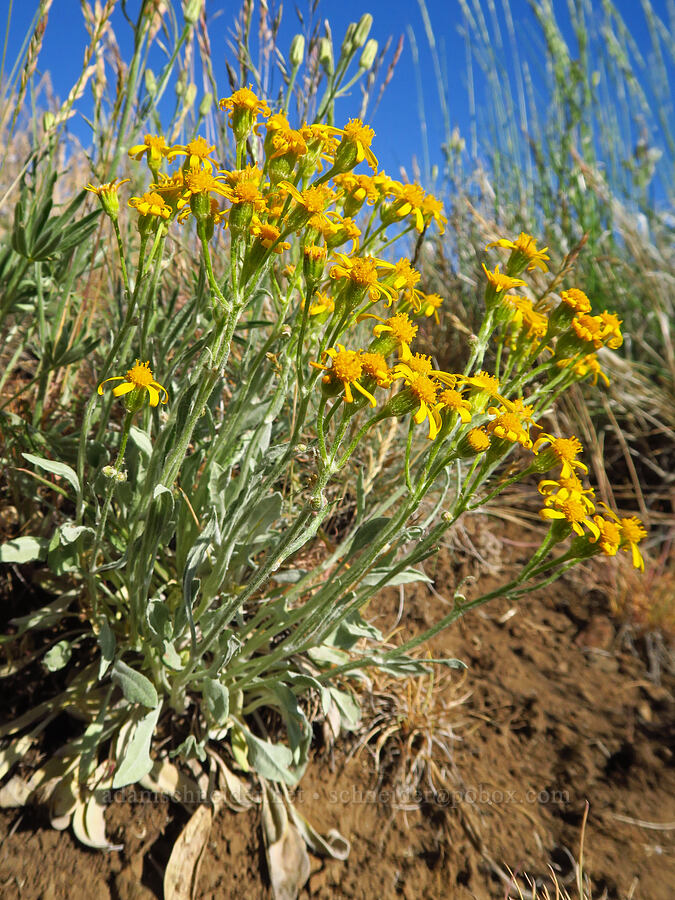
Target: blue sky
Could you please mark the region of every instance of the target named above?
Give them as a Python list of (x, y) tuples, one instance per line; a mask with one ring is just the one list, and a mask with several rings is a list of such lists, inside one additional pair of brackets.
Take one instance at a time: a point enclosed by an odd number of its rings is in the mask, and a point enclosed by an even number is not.
[[(383, 45), (390, 34), (395, 42), (402, 33), (406, 41), (400, 63), (372, 123), (377, 133), (375, 150), (383, 167), (392, 174), (398, 174), (402, 165), (409, 171), (412, 157), (424, 160), (418, 101), (418, 79), (422, 82), (431, 164), (441, 161), (439, 148), (445, 134), (435, 77), (419, 6), (416, 0), (347, 0), (320, 0), (316, 15), (329, 19), (337, 48), (349, 21), (357, 21), (366, 9), (372, 13), (374, 22), (371, 34)], [(451, 126), (458, 126), (464, 137), (470, 138), (471, 122), (467, 88), (467, 47), (460, 30), (462, 15), (459, 0), (426, 0), (444, 76), (450, 87), (448, 95)], [(80, 72), (82, 57), (87, 37), (78, 0), (54, 0), (45, 36), (39, 69), (50, 71), (55, 93), (64, 98)], [(206, 0), (208, 17), (212, 22), (211, 36), (214, 68), (226, 94), (225, 60), (227, 53), (227, 31), (240, 4), (221, 0)], [(533, 54), (537, 31), (527, 0), (510, 0), (509, 5), (523, 53)], [(639, 0), (614, 0), (641, 52), (649, 52), (646, 23)], [(37, 0), (14, 0), (9, 49), (17, 46), (28, 28), (38, 6)], [(293, 5), (285, 3), (280, 45), (288, 44), (298, 27)], [(130, 28), (125, 23), (118, 5), (113, 19), (123, 52), (129, 49)], [(566, 37), (571, 36), (567, 13), (567, 0), (552, 0), (554, 10)], [(420, 56), (420, 68), (416, 71), (408, 37), (408, 27), (414, 30)], [(82, 119), (77, 117), (70, 122), (71, 130), (86, 144), (87, 129)], [(666, 22), (669, 0), (653, 0), (652, 8)], [(360, 95), (356, 86), (354, 100), (343, 104), (345, 120), (359, 106)], [(137, 11), (140, 0), (128, 0), (127, 7), (132, 18)], [(78, 106), (86, 116), (90, 102), (85, 96)], [(0, 0), (0, 11), (8, 8), (10, 0)], [(480, 77), (477, 89), (480, 106)], [(502, 0), (495, 3), (500, 9)], [(593, 0), (600, 8), (600, 0)]]

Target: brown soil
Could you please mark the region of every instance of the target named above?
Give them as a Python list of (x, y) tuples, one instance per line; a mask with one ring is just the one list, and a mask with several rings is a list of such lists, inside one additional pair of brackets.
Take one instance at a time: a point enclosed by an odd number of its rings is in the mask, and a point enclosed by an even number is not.
[[(312, 871), (301, 900), (312, 898), (503, 898), (511, 895), (501, 874), (506, 868), (545, 880), (552, 865), (563, 884), (570, 876), (573, 856), (577, 858), (584, 808), (590, 804), (584, 847), (584, 868), (592, 877), (595, 897), (669, 900), (675, 880), (675, 770), (673, 764), (673, 677), (662, 671), (661, 685), (648, 678), (646, 662), (626, 640), (626, 631), (610, 618), (603, 563), (592, 563), (579, 574), (513, 605), (498, 601), (468, 615), (453, 629), (435, 639), (434, 654), (458, 657), (469, 665), (468, 674), (453, 676), (446, 691), (451, 700), (470, 692), (470, 698), (456, 708), (456, 736), (443, 785), (420, 782), (418, 795), (402, 790), (403, 763), (389, 745), (384, 746), (376, 772), (371, 745), (357, 753), (358, 736), (346, 736), (332, 747), (318, 742), (313, 760), (295, 795), (296, 807), (322, 834), (335, 827), (352, 843), (346, 862), (312, 858)], [(187, 813), (165, 802), (118, 803), (107, 811), (108, 836), (125, 849), (107, 854), (82, 849), (70, 832), (53, 832), (40, 810), (10, 811), (0, 814), (0, 897), (27, 900), (148, 900), (161, 896), (162, 875), (172, 844), (187, 820)], [(201, 866), (196, 898), (271, 898), (258, 808), (242, 813), (220, 812), (214, 823)], [(489, 539), (483, 523), (475, 519), (472, 540), (426, 564), (438, 595), (424, 586), (406, 586), (403, 623), (407, 633), (425, 628), (448, 610), (446, 599), (458, 577), (479, 573), (482, 587), (503, 582), (523, 551), (522, 534)], [(397, 588), (376, 599), (369, 613), (384, 630), (395, 621), (401, 597)]]

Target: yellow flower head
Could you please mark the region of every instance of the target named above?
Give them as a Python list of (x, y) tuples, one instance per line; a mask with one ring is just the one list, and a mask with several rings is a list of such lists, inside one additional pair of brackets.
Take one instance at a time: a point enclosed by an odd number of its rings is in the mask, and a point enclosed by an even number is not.
[(638, 517), (633, 516), (619, 519), (619, 527), (621, 538), (621, 545), (623, 549), (629, 550), (632, 554), (632, 558), (633, 566), (639, 570), (644, 571), (644, 560), (637, 545), (646, 537), (647, 532), (641, 521)]
[(482, 266), (488, 279), (488, 281), (493, 290), (498, 293), (516, 287), (525, 285), (525, 282), (520, 279), (513, 277), (499, 271), (499, 265), (497, 265), (493, 271), (488, 270), (483, 262)]
[(509, 408), (512, 408), (512, 404), (500, 395), (499, 391), (500, 387), (499, 379), (484, 371), (480, 371), (476, 375), (467, 377), (462, 375), (456, 376), (456, 381), (467, 385), (473, 389), (472, 397), (474, 409), (480, 413), (485, 407), (489, 399), (493, 399), (498, 401)]
[(426, 375), (414, 373), (406, 379), (406, 384), (409, 389), (419, 404), (419, 408), (412, 418), (418, 426), (428, 419), (429, 427), (428, 436), (431, 441), (435, 439), (442, 425), (442, 420), (436, 406), (436, 401), (439, 385)]
[(442, 408), (459, 415), (462, 423), (466, 424), (470, 422), (472, 417), (471, 412), (471, 403), (463, 397), (461, 392), (457, 390), (448, 388), (442, 391), (438, 398)]
[(591, 302), (585, 293), (579, 289), (572, 288), (568, 290), (560, 293), (561, 301), (570, 309), (579, 314), (590, 313), (591, 309)]
[(397, 292), (402, 292), (406, 301), (412, 304), (413, 308), (418, 312), (421, 308), (421, 294), (416, 287), (421, 278), (421, 274), (413, 268), (409, 260), (405, 257), (398, 260), (395, 264), (394, 269), (387, 277), (387, 283), (391, 285)]
[(512, 251), (508, 266), (509, 271), (517, 274), (527, 268), (531, 270), (538, 267), (544, 272), (549, 271), (546, 263), (550, 258), (546, 253), (547, 247), (537, 250), (536, 239), (522, 231), (516, 240), (500, 239), (488, 244), (486, 249), (496, 246), (507, 248)]
[(491, 442), (489, 437), (485, 430), (477, 427), (469, 430), (466, 435), (466, 440), (468, 443), (470, 448), (476, 453), (486, 452), (490, 448)]
[(430, 193), (425, 195), (424, 199), (420, 207), (420, 212), (426, 227), (433, 221), (437, 223), (440, 234), (443, 234), (447, 223), (447, 219), (443, 214), (443, 203)]
[(435, 380), (454, 390), (459, 376), (440, 370), (436, 370), (433, 366), (433, 362), (430, 356), (418, 353), (409, 354), (403, 346), (401, 361), (394, 367), (395, 377), (409, 378), (412, 374), (422, 374)]
[(487, 431), (499, 438), (514, 443), (518, 443), (530, 450), (533, 445), (529, 433), (529, 426), (518, 413), (509, 409), (492, 407), (487, 411), (496, 417), (487, 425)]
[(132, 146), (128, 151), (128, 155), (138, 161), (145, 156), (149, 167), (154, 174), (157, 171), (164, 157), (168, 155), (170, 149), (163, 136), (154, 136), (150, 134), (146, 134), (143, 143)]
[(169, 219), (173, 211), (160, 194), (154, 191), (144, 193), (141, 197), (131, 197), (127, 204), (132, 208), (136, 208), (140, 215), (145, 216), (153, 216), (165, 219)]
[[(409, 345), (417, 334), (418, 328), (405, 313), (399, 313), (385, 320), (380, 320), (380, 323), (374, 327), (373, 334), (377, 337), (381, 336), (384, 332), (389, 332), (402, 350), (403, 359), (408, 359), (412, 356)], [(375, 319), (380, 317), (372, 316)]]
[(121, 185), (131, 180), (127, 178), (122, 180), (115, 179), (111, 182), (96, 187), (89, 183), (84, 189), (96, 194), (105, 213), (112, 219), (117, 219), (119, 208), (119, 199), (117, 193)]
[(325, 370), (327, 373), (323, 379), (326, 384), (330, 384), (335, 379), (343, 384), (345, 402), (352, 403), (354, 399), (351, 389), (353, 387), (367, 399), (372, 407), (376, 407), (376, 399), (358, 382), (363, 373), (363, 365), (360, 352), (347, 350), (343, 344), (338, 343), (336, 348), (328, 348), (324, 353), (332, 360), (332, 366), (328, 367), (320, 363), (310, 362), (313, 367)]
[(271, 160), (285, 155), (291, 157), (291, 164), (294, 165), (295, 161), (308, 152), (308, 148), (302, 132), (290, 128), (275, 130), (270, 141), (274, 152), (267, 158)]
[(185, 145), (176, 145), (171, 148), (167, 155), (168, 159), (172, 159), (177, 155), (184, 155), (186, 159), (183, 165), (185, 171), (201, 169), (205, 168), (211, 171), (213, 165), (217, 165), (217, 161), (211, 158), (211, 154), (215, 151), (215, 145), (209, 145), (203, 137), (199, 136)]
[(591, 488), (585, 488), (576, 473), (572, 472), (567, 475), (560, 475), (557, 480), (546, 479), (539, 482), (538, 491), (546, 498), (553, 494), (561, 496), (559, 497), (574, 495), (578, 497), (584, 504), (589, 512), (593, 512), (595, 508), (592, 498), (594, 497), (594, 490)]
[(604, 345), (615, 350), (623, 344), (623, 337), (620, 330), (621, 320), (615, 315), (606, 311), (599, 315), (595, 316), (584, 314), (577, 316), (572, 320), (572, 327), (576, 337), (585, 342), (592, 343), (596, 350)]
[(548, 328), (548, 319), (546, 315), (535, 309), (532, 301), (524, 297), (513, 295), (504, 295), (503, 300), (504, 304), (513, 310), (512, 324), (518, 330), (523, 330), (527, 339), (541, 339), (546, 335)]
[[(378, 268), (393, 269), (392, 264), (371, 256), (364, 257), (348, 256), (342, 253), (335, 253), (338, 261), (330, 270), (330, 277), (334, 279), (346, 279), (354, 289), (357, 295), (365, 296), (365, 292), (374, 301), (383, 296), (390, 298), (395, 295), (394, 290), (389, 286), (378, 281)], [(354, 297), (357, 303), (361, 297)]]
[(392, 381), (392, 372), (389, 368), (383, 354), (376, 352), (370, 352), (366, 351), (361, 353), (361, 361), (364, 374), (374, 379), (379, 387), (387, 387), (391, 385)]
[(543, 462), (551, 461), (551, 465), (558, 463), (562, 464), (561, 475), (567, 478), (576, 468), (588, 474), (588, 467), (576, 457), (584, 450), (580, 441), (575, 435), (570, 438), (557, 438), (550, 434), (542, 432), (535, 442), (532, 449), (535, 455), (539, 453), (544, 443), (549, 445), (542, 456), (549, 458)]
[(219, 103), (220, 109), (229, 111), (228, 120), (237, 141), (241, 142), (249, 135), (259, 114), (265, 117), (270, 116), (270, 110), (267, 104), (258, 98), (256, 94), (249, 88), (244, 87), (237, 90), (228, 98), (221, 99)]
[(261, 222), (259, 218), (254, 215), (251, 220), (250, 229), (251, 234), (255, 236), (266, 251), (272, 248), (274, 253), (279, 254), (290, 248), (290, 243), (286, 241), (278, 241), (281, 233), (279, 228), (272, 224)]
[[(599, 515), (595, 515), (593, 520), (599, 530), (599, 537), (597, 542), (601, 550), (604, 555), (611, 556), (616, 555), (621, 543), (621, 536), (620, 529), (616, 523)], [(592, 537), (590, 538), (591, 544), (596, 542)]]
[(419, 296), (421, 304), (418, 314), (423, 315), (428, 318), (433, 316), (436, 323), (438, 326), (440, 323), (438, 312), (439, 309), (444, 302), (442, 297), (436, 293), (426, 294), (419, 292)]
[[(309, 308), (309, 315), (314, 316), (321, 315), (325, 313), (331, 313), (334, 311), (335, 305), (334, 299), (328, 294), (320, 291), (316, 291), (313, 296), (313, 298)], [(303, 309), (304, 307), (305, 301), (303, 298), (302, 303)]]
[[(135, 390), (139, 392), (147, 392), (151, 406), (157, 406), (160, 400), (164, 405), (168, 400), (168, 391), (153, 378), (153, 374), (149, 366), (149, 362), (141, 363), (137, 359), (135, 365), (123, 376), (116, 376), (108, 378), (100, 383), (97, 390), (99, 395), (103, 395), (103, 387), (107, 382), (116, 381), (122, 382), (113, 389), (113, 395), (117, 397), (125, 395)], [(163, 394), (161, 398), (159, 391)]]
[(582, 538), (585, 534), (585, 527), (597, 542), (600, 535), (600, 530), (597, 524), (589, 517), (594, 510), (594, 506), (587, 498), (575, 491), (570, 491), (563, 488), (557, 491), (552, 491), (547, 495), (544, 508), (540, 510), (540, 517), (552, 521), (563, 521)]
[(354, 215), (365, 202), (372, 206), (379, 198), (379, 193), (374, 176), (349, 172), (335, 176), (333, 180), (337, 188), (345, 194), (344, 201), (350, 215)]
[(644, 560), (640, 551), (637, 545), (647, 536), (647, 532), (641, 520), (637, 516), (625, 517), (620, 517), (612, 510), (604, 504), (602, 505), (617, 528), (619, 533), (619, 548), (631, 553), (633, 566), (644, 573)]
[(373, 171), (377, 171), (378, 163), (370, 147), (375, 134), (373, 129), (367, 126), (359, 119), (351, 119), (342, 131), (342, 139), (335, 152), (334, 169), (338, 172), (346, 172), (365, 159)]
[(387, 184), (387, 194), (391, 194), (393, 198), (392, 202), (381, 209), (380, 215), (383, 223), (388, 225), (410, 216), (414, 219), (415, 225), (418, 232), (422, 232), (425, 226), (425, 220), (422, 210), (426, 195), (423, 188), (418, 184), (404, 184), (400, 182), (389, 180)]

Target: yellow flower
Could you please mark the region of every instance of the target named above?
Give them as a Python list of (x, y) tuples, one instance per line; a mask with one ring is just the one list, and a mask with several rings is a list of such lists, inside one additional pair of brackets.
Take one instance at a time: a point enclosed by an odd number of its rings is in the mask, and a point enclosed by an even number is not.
[(439, 386), (426, 375), (416, 373), (412, 373), (405, 378), (406, 385), (420, 406), (413, 417), (416, 424), (421, 424), (428, 419), (429, 427), (428, 436), (431, 441), (435, 439), (442, 425), (442, 420), (436, 406), (436, 400)]
[(443, 207), (442, 202), (436, 199), (434, 195), (427, 193), (420, 207), (420, 212), (424, 222), (425, 226), (429, 225), (434, 220), (438, 226), (440, 234), (443, 234), (447, 223), (447, 219), (443, 214)]
[(367, 317), (378, 319), (379, 323), (373, 329), (373, 333), (376, 337), (380, 337), (384, 333), (389, 332), (395, 340), (402, 352), (402, 359), (406, 360), (411, 358), (410, 344), (417, 334), (418, 328), (405, 313), (399, 313), (389, 318), (384, 319), (368, 313)]
[(591, 302), (585, 293), (579, 289), (572, 288), (568, 290), (560, 293), (561, 301), (570, 309), (579, 314), (590, 313), (591, 309)]
[[(150, 406), (157, 406), (160, 399), (164, 405), (168, 400), (168, 391), (154, 379), (148, 362), (142, 363), (137, 359), (135, 365), (123, 376), (115, 376), (106, 379), (98, 385), (98, 394), (103, 395), (103, 386), (109, 381), (121, 381), (122, 383), (113, 388), (113, 396), (118, 397), (136, 390), (148, 392)], [(163, 392), (164, 397), (160, 398), (159, 392)]]
[(602, 504), (607, 512), (618, 528), (620, 539), (620, 548), (632, 553), (632, 565), (644, 573), (644, 560), (640, 551), (637, 545), (646, 537), (647, 533), (641, 520), (637, 516), (625, 517), (620, 517), (612, 510), (604, 504)]
[(393, 379), (393, 373), (388, 366), (384, 355), (378, 352), (365, 351), (361, 353), (361, 360), (364, 374), (374, 379), (378, 386), (383, 387), (389, 387)]
[(588, 510), (588, 506), (578, 494), (562, 491), (549, 495), (546, 501), (546, 506), (540, 510), (540, 516), (545, 519), (553, 521), (562, 520), (578, 535), (582, 537), (585, 535), (584, 527), (588, 530), (595, 540), (599, 540), (600, 534), (599, 526), (588, 516), (593, 509)]
[[(335, 303), (333, 298), (325, 292), (317, 291), (313, 294), (313, 299), (309, 308), (309, 315), (314, 316), (321, 315), (325, 313), (332, 313), (335, 307)], [(305, 302), (304, 297), (301, 304), (304, 309)]]
[(423, 315), (428, 318), (433, 316), (437, 325), (440, 325), (438, 310), (444, 301), (442, 297), (435, 293), (427, 294), (419, 293), (421, 304), (418, 314)]
[(270, 116), (270, 109), (264, 101), (260, 100), (250, 88), (243, 87), (234, 92), (230, 97), (221, 99), (219, 105), (221, 110), (229, 110), (228, 120), (237, 141), (243, 141), (251, 131), (259, 113), (264, 117)]
[(395, 291), (388, 285), (378, 282), (378, 268), (393, 268), (392, 264), (374, 257), (350, 257), (345, 254), (337, 252), (335, 255), (339, 261), (330, 270), (330, 277), (334, 279), (347, 279), (358, 293), (363, 292), (362, 297), (367, 292), (373, 302), (382, 296), (389, 298), (395, 297)]
[(393, 200), (386, 208), (382, 208), (380, 215), (384, 224), (390, 224), (409, 216), (413, 218), (418, 232), (422, 232), (425, 225), (425, 220), (422, 209), (425, 198), (424, 188), (417, 184), (406, 184), (388, 179), (387, 185), (387, 193), (392, 195)]
[(490, 286), (498, 293), (519, 286), (525, 285), (525, 282), (520, 279), (512, 277), (499, 271), (499, 265), (497, 265), (493, 271), (488, 270), (483, 262), (482, 266), (488, 279)]
[(307, 144), (301, 131), (289, 128), (278, 129), (274, 131), (271, 139), (271, 143), (273, 151), (268, 157), (269, 160), (288, 155), (292, 166), (297, 160), (308, 152)]
[(153, 191), (161, 196), (172, 209), (178, 210), (185, 206), (187, 201), (185, 196), (190, 197), (186, 192), (184, 174), (181, 169), (169, 176), (159, 173), (159, 178), (158, 182), (151, 185)]
[(377, 170), (378, 162), (371, 149), (370, 145), (375, 135), (374, 130), (364, 124), (359, 118), (349, 120), (349, 121), (342, 131), (342, 139), (336, 150), (335, 155), (334, 168), (342, 172), (351, 170), (356, 165), (365, 159), (373, 171)]
[(525, 297), (513, 295), (504, 295), (503, 303), (514, 311), (512, 322), (516, 330), (525, 329), (526, 338), (542, 339), (546, 334), (548, 329), (548, 319), (546, 315), (535, 309), (533, 303)]
[(115, 179), (111, 182), (96, 187), (89, 183), (84, 189), (96, 194), (105, 213), (112, 219), (116, 219), (119, 211), (119, 199), (117, 195), (120, 185), (130, 181), (128, 178), (123, 180)]
[(594, 512), (595, 506), (591, 498), (595, 497), (593, 488), (585, 488), (576, 473), (572, 472), (565, 476), (561, 474), (557, 480), (546, 479), (539, 482), (538, 489), (539, 493), (547, 498), (554, 494), (566, 497), (573, 494), (579, 498), (586, 507), (588, 512)]
[(484, 371), (480, 371), (474, 376), (466, 376), (460, 375), (456, 376), (456, 381), (467, 385), (474, 389), (473, 398), (473, 407), (477, 412), (481, 412), (485, 407), (489, 399), (495, 399), (508, 408), (513, 407), (510, 402), (501, 396), (499, 392), (500, 384), (498, 378)]
[(556, 461), (562, 464), (561, 475), (565, 477), (569, 476), (575, 468), (588, 474), (588, 467), (582, 462), (576, 458), (583, 450), (581, 442), (574, 435), (570, 438), (557, 438), (548, 433), (542, 432), (535, 442), (532, 449), (535, 455), (539, 453), (543, 444), (550, 444), (542, 456), (544, 456), (551, 460), (551, 466), (556, 464)]
[(628, 549), (632, 554), (632, 561), (634, 567), (644, 572), (644, 560), (638, 548), (637, 544), (643, 540), (647, 533), (640, 519), (635, 516), (625, 518), (619, 518), (619, 526), (621, 537), (621, 543), (622, 549)]
[(440, 370), (434, 369), (432, 360), (429, 355), (417, 353), (406, 355), (404, 347), (404, 350), (401, 361), (395, 366), (394, 371), (402, 377), (406, 377), (412, 373), (422, 374), (435, 379), (451, 389), (455, 388), (459, 376)]
[(143, 143), (132, 146), (128, 151), (128, 155), (138, 161), (145, 155), (150, 169), (154, 172), (157, 170), (164, 157), (168, 155), (169, 148), (163, 136), (154, 136), (150, 134), (146, 134)]
[(472, 417), (471, 412), (471, 403), (463, 397), (460, 391), (453, 389), (446, 389), (441, 392), (438, 399), (442, 408), (458, 414), (462, 422), (466, 424), (470, 422)]
[(518, 238), (514, 241), (506, 239), (500, 239), (487, 244), (486, 249), (496, 246), (507, 248), (512, 250), (508, 265), (509, 271), (520, 272), (527, 268), (531, 270), (538, 266), (543, 272), (549, 271), (545, 262), (551, 259), (546, 253), (547, 247), (537, 250), (536, 239), (525, 233), (521, 232)]
[(128, 202), (129, 206), (137, 209), (142, 216), (150, 215), (166, 219), (170, 218), (172, 212), (171, 208), (160, 194), (154, 191), (144, 193), (141, 197), (132, 197)]
[(328, 367), (320, 363), (310, 362), (312, 366), (326, 371), (323, 381), (328, 384), (335, 379), (343, 384), (345, 402), (352, 403), (354, 399), (351, 389), (353, 387), (367, 398), (372, 408), (376, 406), (376, 399), (358, 382), (363, 373), (363, 365), (360, 352), (347, 350), (343, 344), (338, 343), (337, 348), (328, 348), (324, 355), (330, 357), (333, 366)]
[(329, 206), (334, 202), (336, 195), (332, 188), (325, 184), (315, 185), (301, 191), (288, 181), (281, 181), (278, 186), (280, 190), (290, 195), (296, 203), (296, 208), (289, 218), (287, 224), (289, 229), (294, 230), (303, 226), (311, 217), (325, 213)]
[[(609, 556), (615, 556), (621, 544), (621, 535), (620, 530), (616, 523), (597, 514), (593, 519), (598, 528), (600, 533), (597, 542), (603, 554)], [(589, 539), (592, 543), (597, 543), (592, 537)]]
[(496, 437), (514, 443), (518, 443), (527, 449), (531, 449), (533, 445), (529, 433), (529, 428), (527, 421), (523, 421), (523, 417), (511, 409), (490, 407), (488, 412), (496, 417), (487, 425), (487, 433), (494, 433)]
[(469, 430), (465, 437), (466, 441), (471, 449), (476, 453), (486, 452), (490, 448), (491, 442), (487, 433), (481, 428), (476, 427)]
[(620, 330), (621, 320), (616, 316), (606, 311), (596, 317), (585, 313), (575, 317), (572, 321), (572, 327), (577, 338), (588, 343), (592, 343), (596, 350), (604, 345), (615, 350), (623, 344), (623, 337)]
[(369, 175), (349, 172), (335, 176), (333, 180), (336, 186), (345, 193), (344, 202), (349, 215), (354, 215), (365, 202), (372, 206), (379, 198), (379, 192), (374, 177)]
[(213, 165), (217, 165), (217, 161), (212, 159), (211, 155), (215, 150), (215, 145), (209, 145), (203, 137), (199, 136), (185, 145), (176, 145), (170, 148), (167, 157), (170, 161), (177, 155), (185, 155), (186, 159), (183, 167), (186, 171), (206, 168), (210, 171)]
[[(421, 295), (416, 286), (421, 278), (421, 274), (413, 268), (409, 260), (405, 257), (398, 260), (394, 265), (394, 269), (387, 277), (387, 283), (391, 285), (397, 292), (403, 292), (403, 298), (412, 305), (418, 312), (421, 308)], [(386, 305), (392, 305), (391, 302)]]
[(250, 231), (258, 240), (265, 249), (273, 248), (274, 253), (279, 254), (290, 248), (290, 243), (286, 241), (281, 241), (277, 243), (281, 233), (279, 228), (272, 224), (261, 222), (259, 218), (254, 215), (251, 220)]

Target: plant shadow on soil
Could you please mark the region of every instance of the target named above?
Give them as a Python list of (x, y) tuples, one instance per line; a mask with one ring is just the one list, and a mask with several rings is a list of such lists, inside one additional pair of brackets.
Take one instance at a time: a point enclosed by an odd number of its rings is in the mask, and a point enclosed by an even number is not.
[[(590, 804), (583, 865), (592, 878), (595, 897), (669, 900), (675, 880), (674, 678), (664, 671), (660, 685), (649, 679), (645, 662), (621, 637), (620, 626), (609, 617), (609, 590), (603, 583), (601, 560), (514, 604), (498, 600), (469, 614), (431, 644), (435, 656), (455, 656), (469, 664), (461, 687), (471, 695), (456, 711), (463, 724), (452, 747), (452, 782), (435, 795), (422, 784), (416, 798), (402, 797), (395, 773), (377, 773), (370, 752), (352, 753), (354, 739), (348, 735), (332, 746), (318, 745), (294, 798), (297, 808), (322, 834), (336, 827), (351, 843), (351, 853), (344, 863), (312, 857), (311, 875), (300, 900), (343, 898), (502, 898), (508, 895), (505, 867), (545, 881), (551, 865), (575, 897), (571, 880), (586, 801)], [(106, 812), (108, 836), (124, 850), (105, 854), (80, 847), (70, 831), (54, 832), (40, 809), (10, 810), (0, 813), (0, 898), (38, 900), (149, 900), (161, 896), (162, 872), (188, 814), (166, 801), (124, 802), (123, 794)], [(425, 629), (447, 612), (454, 585), (469, 574), (479, 579), (472, 589), (484, 591), (506, 581), (526, 551), (524, 532), (513, 526), (486, 526), (486, 520), (475, 517), (465, 531), (468, 548), (444, 549), (425, 565), (436, 591), (424, 585), (405, 586), (402, 624), (407, 634)], [(241, 813), (219, 812), (202, 857), (196, 900), (271, 898), (257, 808)], [(390, 588), (372, 601), (366, 615), (385, 631), (396, 622), (400, 591)], [(13, 704), (5, 694), (5, 715)]]

